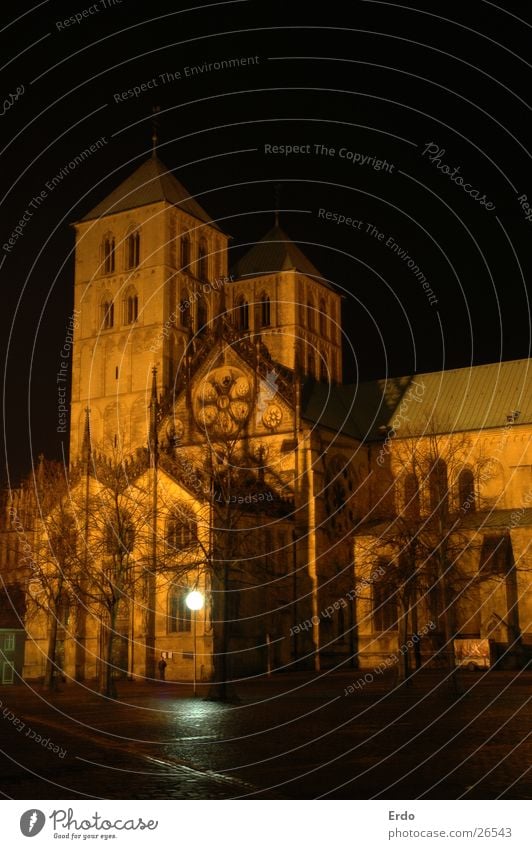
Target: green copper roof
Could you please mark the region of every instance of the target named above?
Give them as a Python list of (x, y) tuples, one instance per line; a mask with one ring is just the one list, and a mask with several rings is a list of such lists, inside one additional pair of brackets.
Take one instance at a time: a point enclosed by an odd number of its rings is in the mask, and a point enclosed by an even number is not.
[(202, 207), (187, 191), (184, 187), (155, 155), (143, 163), (102, 201), (81, 219), (86, 221), (122, 212), (149, 204), (164, 202), (174, 205), (201, 221), (219, 229)]
[(238, 278), (249, 277), (289, 270), (295, 270), (310, 276), (321, 278), (321, 274), (299, 248), (277, 224), (244, 255), (236, 264), (233, 269), (234, 276)]
[[(532, 359), (523, 359), (438, 372), (426, 373), (403, 379), (402, 391), (387, 423), (391, 427), (394, 420), (399, 423), (398, 432), (402, 436), (419, 435), (428, 430), (434, 432), (447, 432), (477, 430), (488, 428), (504, 427), (511, 423), (518, 425), (532, 422)], [(383, 392), (398, 383), (397, 379), (390, 381), (379, 381)]]
[(466, 368), (384, 379), (370, 382), (332, 387), (318, 383), (308, 386), (301, 412), (306, 420), (364, 440), (383, 439), (392, 427), (400, 437), (419, 436), (427, 432), (441, 433), (484, 429), (532, 423), (532, 358)]

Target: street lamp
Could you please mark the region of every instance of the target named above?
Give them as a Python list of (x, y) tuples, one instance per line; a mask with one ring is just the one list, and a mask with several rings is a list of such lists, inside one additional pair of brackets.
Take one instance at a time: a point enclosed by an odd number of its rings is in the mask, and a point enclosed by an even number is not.
[(196, 635), (196, 613), (204, 607), (204, 597), (202, 593), (196, 590), (192, 590), (187, 595), (185, 599), (186, 605), (192, 613), (193, 635), (193, 695), (196, 696), (196, 660), (197, 656)]

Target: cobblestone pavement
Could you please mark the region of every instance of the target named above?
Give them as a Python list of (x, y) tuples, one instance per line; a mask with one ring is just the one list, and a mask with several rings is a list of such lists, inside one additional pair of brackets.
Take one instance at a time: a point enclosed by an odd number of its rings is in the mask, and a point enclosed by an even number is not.
[(70, 684), (51, 697), (25, 684), (0, 687), (0, 741), (2, 764), (0, 788), (5, 797), (35, 799), (105, 798), (174, 799), (199, 798), (352, 798), (527, 799), (532, 797), (531, 672), (460, 673), (461, 696), (453, 695), (439, 673), (420, 673), (410, 686), (395, 687), (393, 677), (382, 676), (355, 688), (350, 685), (363, 679), (364, 669), (322, 674), (298, 673), (242, 682), (234, 685), (235, 700), (229, 703), (191, 697), (189, 687), (162, 682), (145, 685), (126, 681), (118, 682), (119, 701), (108, 700), (79, 685)]

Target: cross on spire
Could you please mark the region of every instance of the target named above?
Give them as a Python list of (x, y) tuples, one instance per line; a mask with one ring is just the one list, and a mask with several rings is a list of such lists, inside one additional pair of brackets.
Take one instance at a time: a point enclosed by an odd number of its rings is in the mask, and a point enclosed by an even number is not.
[(275, 186), (274, 193), (275, 215), (275, 226), (278, 227), (279, 225), (279, 210), (280, 202), (281, 184), (277, 183)]
[(156, 155), (156, 149), (158, 145), (158, 128), (159, 124), (158, 119), (158, 115), (160, 112), (160, 106), (153, 106), (152, 109), (152, 156), (155, 157)]

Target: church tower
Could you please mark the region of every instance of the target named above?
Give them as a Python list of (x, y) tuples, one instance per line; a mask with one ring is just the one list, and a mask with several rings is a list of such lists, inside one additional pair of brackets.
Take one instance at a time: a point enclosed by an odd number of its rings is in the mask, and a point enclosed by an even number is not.
[(235, 326), (242, 334), (259, 335), (274, 360), (292, 370), (298, 369), (301, 374), (329, 383), (342, 383), (341, 313), (341, 298), (275, 220), (275, 226), (234, 266), (227, 306), (232, 305)]
[(75, 313), (77, 321), (74, 342), (72, 386), (70, 456), (73, 463), (79, 458), (83, 439), (85, 408), (90, 407), (92, 441), (105, 452), (116, 448), (131, 454), (140, 446), (146, 446), (152, 369), (157, 367), (159, 387), (163, 390), (171, 388), (191, 335), (200, 332), (220, 309), (221, 289), (227, 278), (227, 237), (154, 153), (151, 158), (143, 163), (106, 198), (76, 224), (75, 279)]

